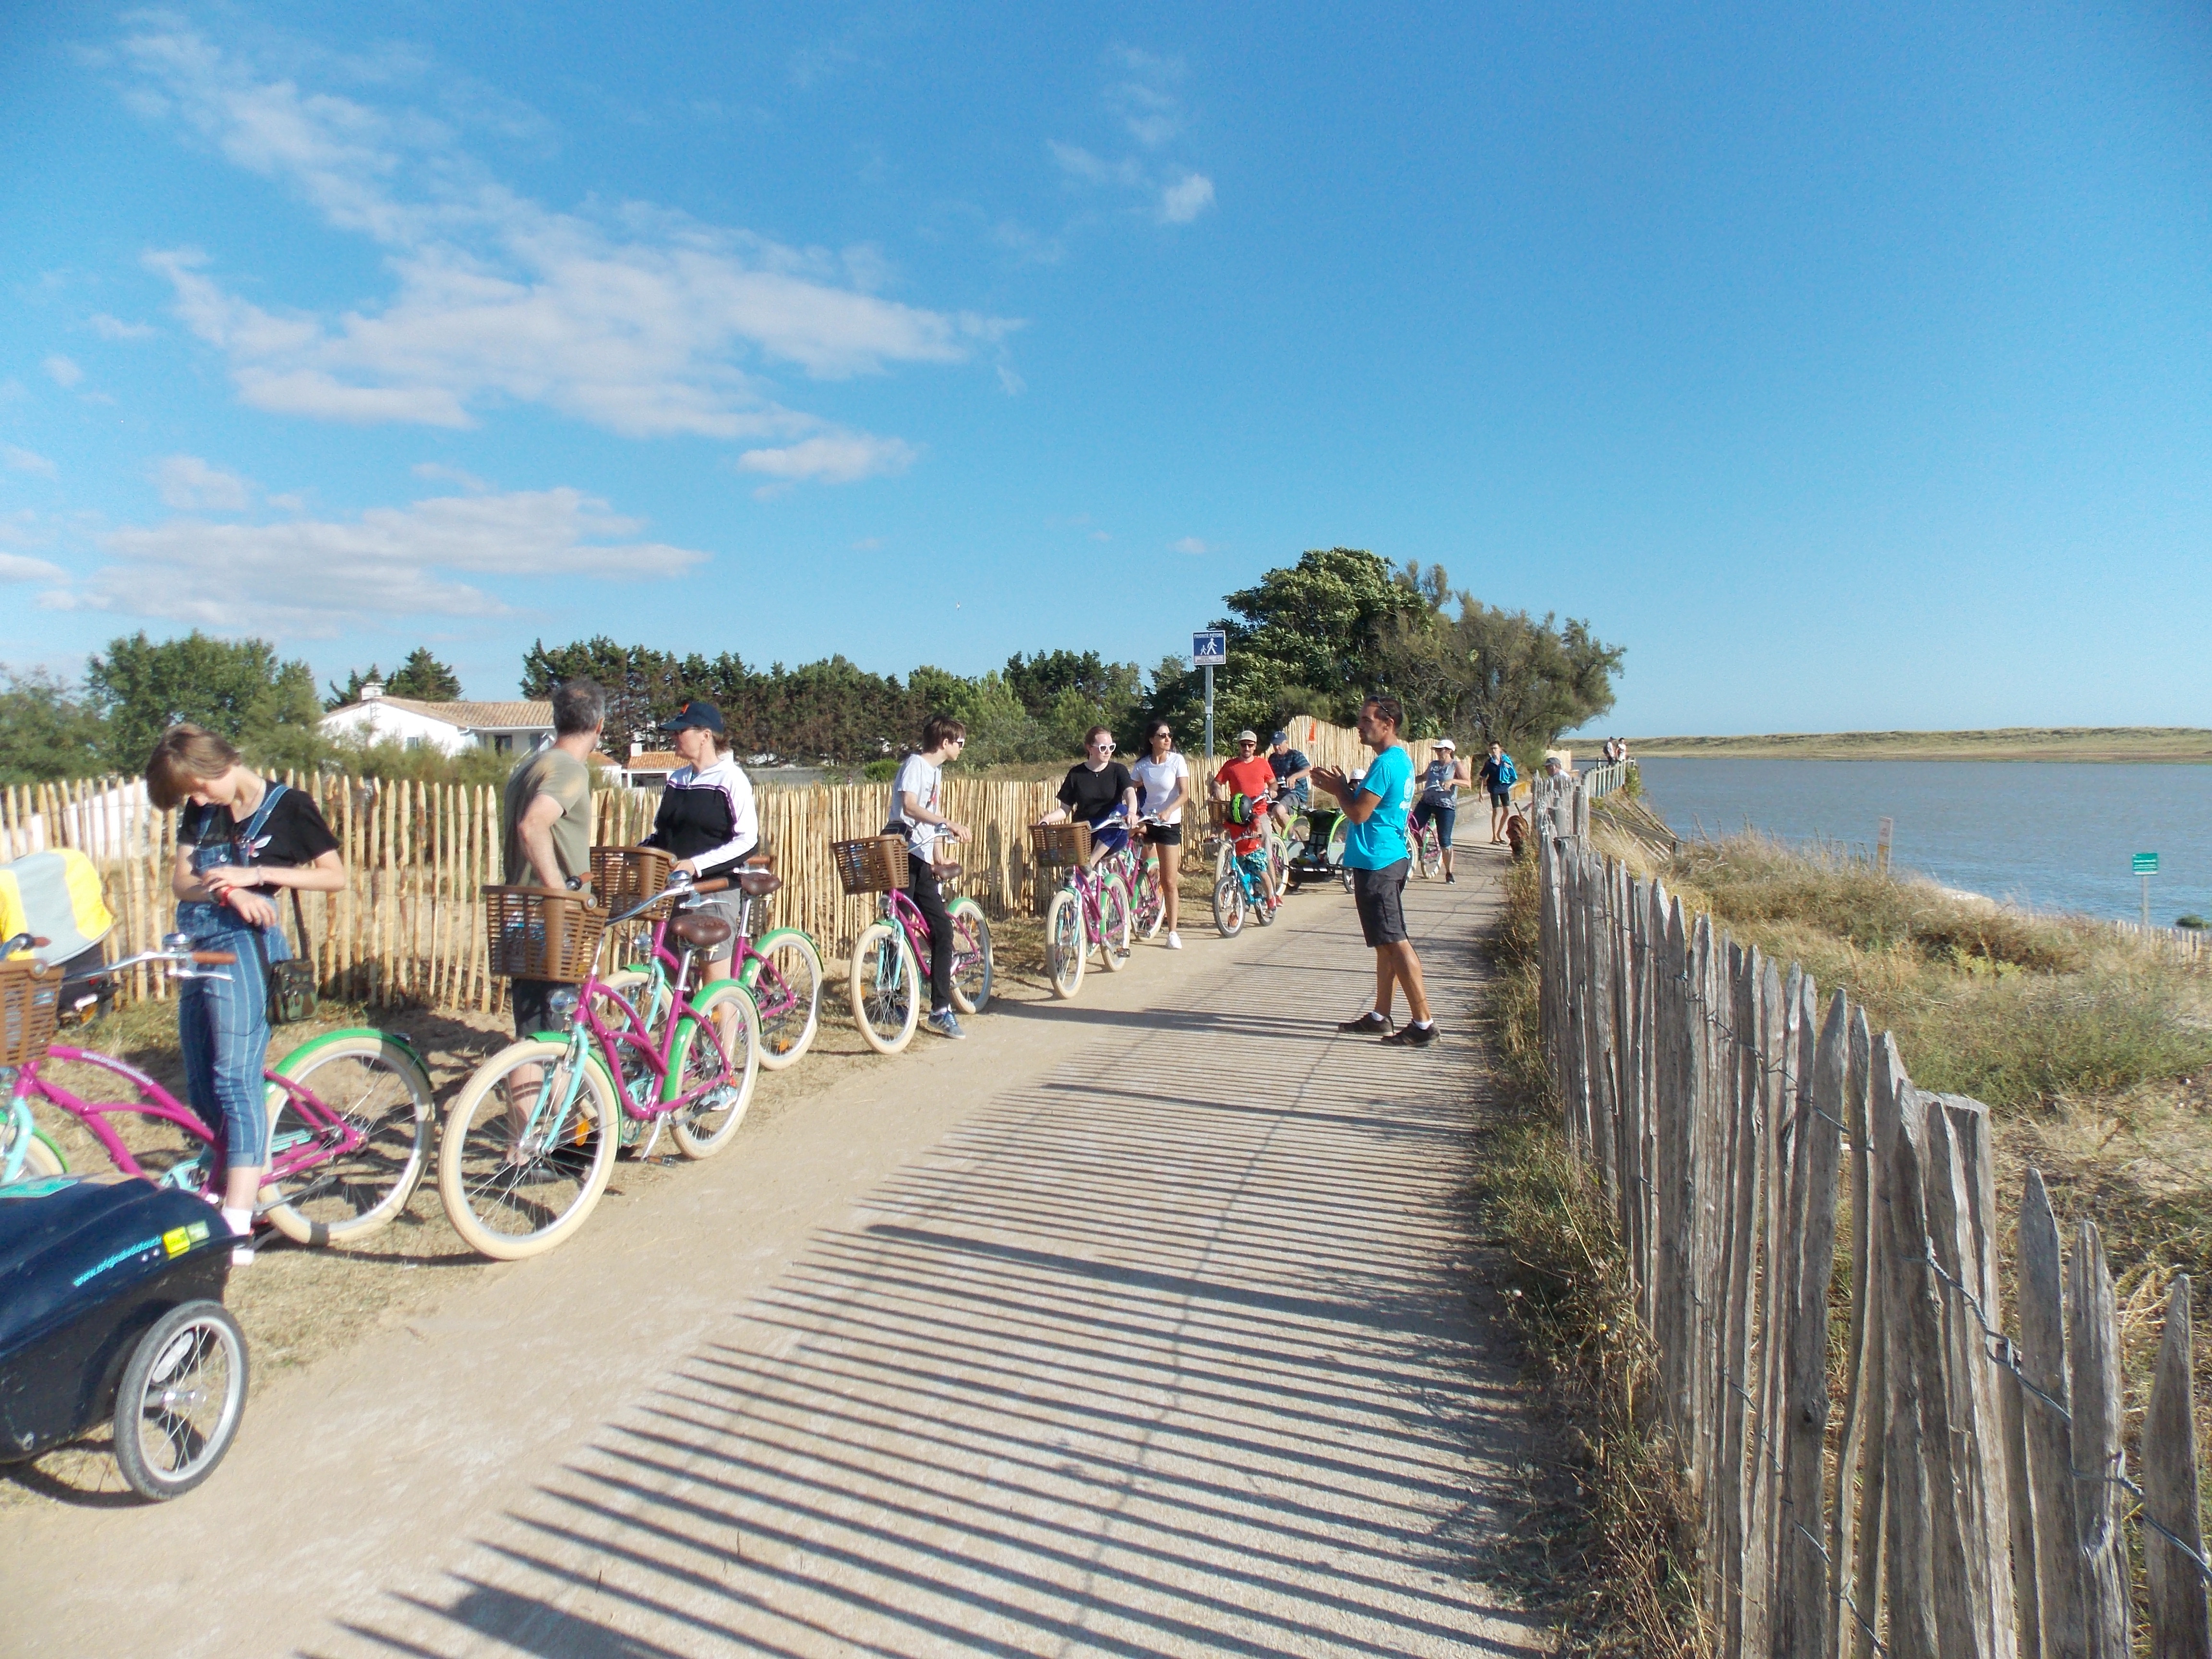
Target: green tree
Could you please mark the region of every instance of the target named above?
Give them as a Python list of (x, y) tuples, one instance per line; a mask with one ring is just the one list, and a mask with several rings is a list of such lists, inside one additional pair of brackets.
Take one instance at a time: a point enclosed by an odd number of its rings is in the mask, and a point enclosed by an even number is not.
[(919, 720), (933, 712), (943, 712), (963, 721), (968, 738), (960, 758), (971, 768), (1036, 762), (1053, 757), (1058, 751), (1045, 725), (1033, 717), (1006, 677), (996, 671), (969, 679), (927, 665), (912, 672), (908, 684), (917, 714), (916, 730), (905, 738), (902, 746), (911, 746), (919, 738)]
[(1058, 649), (1024, 659), (1019, 653), (1009, 659), (1003, 678), (1047, 738), (1048, 751), (1025, 759), (1079, 755), (1085, 732), (1101, 723), (1113, 729), (1122, 742), (1141, 720), (1145, 685), (1138, 664), (1108, 662), (1096, 650), (1081, 653)]
[(42, 670), (34, 669), (25, 674), (5, 669), (6, 689), (0, 691), (0, 784), (27, 784), (96, 775), (105, 769), (101, 759), (105, 728), (98, 715), (65, 683)]
[(222, 641), (195, 631), (184, 638), (155, 642), (143, 631), (112, 641), (105, 654), (90, 659), (85, 678), (87, 700), (106, 726), (100, 757), (108, 769), (128, 774), (139, 772), (161, 732), (178, 720), (190, 720), (232, 739), (258, 766), (313, 767), (327, 750), (316, 727), (322, 710), (312, 672), (304, 662), (281, 660), (270, 643), (261, 640)]
[(374, 663), (367, 670), (351, 669), (343, 686), (332, 680), (324, 703), (326, 709), (335, 709), (360, 701), (362, 686), (372, 682), (381, 683), (386, 696), (431, 702), (451, 702), (460, 698), (462, 687), (453, 668), (435, 657), (426, 646), (417, 646), (394, 672), (386, 678)]
[(1425, 735), (1450, 731), (1461, 736), (1503, 744), (1509, 752), (1537, 750), (1553, 745), (1559, 735), (1609, 711), (1613, 704), (1613, 680), (1626, 652), (1598, 640), (1584, 620), (1533, 619), (1528, 613), (1491, 607), (1461, 592), (1455, 617), (1436, 611), (1401, 615), (1387, 628), (1379, 653), (1383, 679), (1407, 701), (1415, 729)]
[(606, 635), (550, 648), (537, 641), (524, 659), (521, 690), (526, 698), (547, 700), (558, 683), (578, 678), (591, 678), (607, 693), (608, 703), (602, 750), (617, 758), (627, 760), (633, 738), (655, 748), (662, 742), (656, 728), (683, 701), (678, 660), (671, 653), (643, 646), (621, 647)]
[[(1214, 623), (1229, 635), (1228, 665), (1216, 671), (1216, 731), (1224, 734), (1248, 726), (1265, 735), (1291, 715), (1304, 713), (1348, 725), (1364, 695), (1382, 685), (1382, 637), (1398, 618), (1433, 612), (1437, 583), (1400, 574), (1372, 551), (1340, 548), (1304, 552), (1295, 567), (1269, 570), (1255, 586), (1225, 596), (1232, 615)], [(1171, 658), (1157, 672), (1146, 712), (1194, 735), (1202, 726), (1201, 674)]]

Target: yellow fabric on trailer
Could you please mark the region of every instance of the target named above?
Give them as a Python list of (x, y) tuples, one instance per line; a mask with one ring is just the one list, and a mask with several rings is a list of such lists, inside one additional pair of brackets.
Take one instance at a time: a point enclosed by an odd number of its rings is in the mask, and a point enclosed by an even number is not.
[(106, 906), (100, 878), (90, 858), (77, 849), (65, 848), (32, 854), (0, 866), (0, 941), (25, 932), (48, 939), (49, 944), (28, 954), (45, 965), (65, 963), (100, 942), (114, 926), (114, 917)]

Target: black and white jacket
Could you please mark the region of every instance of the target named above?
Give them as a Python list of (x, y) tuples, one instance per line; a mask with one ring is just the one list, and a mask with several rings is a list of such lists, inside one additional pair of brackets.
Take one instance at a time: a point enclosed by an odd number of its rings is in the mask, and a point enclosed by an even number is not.
[(758, 845), (758, 827), (753, 788), (742, 769), (726, 755), (702, 769), (680, 768), (667, 778), (652, 829), (642, 844), (665, 850), (678, 859), (695, 860), (700, 879), (726, 876)]

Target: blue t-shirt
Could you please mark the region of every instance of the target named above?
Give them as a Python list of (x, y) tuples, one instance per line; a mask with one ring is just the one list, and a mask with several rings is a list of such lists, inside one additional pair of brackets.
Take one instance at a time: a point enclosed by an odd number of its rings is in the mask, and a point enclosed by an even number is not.
[(1358, 788), (1379, 797), (1376, 809), (1365, 821), (1348, 823), (1344, 865), (1354, 869), (1382, 869), (1408, 858), (1406, 823), (1413, 769), (1410, 755), (1403, 746), (1395, 744), (1378, 754), (1368, 768)]

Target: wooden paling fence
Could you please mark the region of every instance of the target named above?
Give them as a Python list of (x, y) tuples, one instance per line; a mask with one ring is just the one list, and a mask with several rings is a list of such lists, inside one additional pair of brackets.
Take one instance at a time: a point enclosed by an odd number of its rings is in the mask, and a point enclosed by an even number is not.
[[(487, 972), (482, 887), (504, 879), (499, 788), (312, 776), (286, 778), (315, 799), (337, 838), (350, 881), (340, 894), (302, 894), (311, 951), (325, 990), (386, 1005), (403, 1000), (484, 1011), (500, 1006), (504, 981)], [(176, 815), (154, 811), (140, 782), (114, 778), (0, 791), (0, 859), (52, 847), (78, 847), (100, 866), (118, 926), (108, 944), (111, 960), (153, 947), (173, 925)], [(846, 896), (831, 863), (830, 842), (879, 832), (889, 812), (888, 785), (763, 788), (757, 796), (764, 849), (775, 854), (784, 886), (769, 902), (768, 925), (795, 925), (813, 934), (827, 956), (842, 957), (876, 909), (876, 896)], [(1052, 785), (946, 779), (948, 812), (974, 836), (959, 852), (964, 871), (959, 887), (997, 915), (1024, 903), (1033, 876), (1025, 830), (1052, 804)], [(649, 829), (659, 793), (612, 789), (594, 794), (598, 842), (633, 845)], [(163, 995), (165, 981), (140, 969), (126, 989), (134, 995)]]
[[(1839, 990), (1821, 1005), (1810, 975), (1765, 957), (1590, 847), (1589, 781), (1535, 792), (1542, 896), (1542, 1041), (1570, 1139), (1610, 1200), (1659, 1373), (1654, 1412), (1675, 1446), (1698, 1511), (1702, 1607), (1718, 1654), (1802, 1659), (2125, 1659), (2139, 1635), (2155, 1656), (2212, 1655), (2192, 1402), (2189, 1279), (2174, 1278), (2141, 1437), (2142, 1482), (2128, 1474), (2114, 1285), (2094, 1222), (2080, 1222), (2069, 1253), (2039, 1173), (2023, 1182), (2011, 1317), (2003, 1317), (1990, 1113), (1977, 1101), (1915, 1089), (1894, 1042)], [(2148, 1589), (2139, 1605), (2129, 1567), (2128, 1527), (2138, 1528)], [(1838, 1238), (1849, 1248), (1847, 1287), (1835, 1288)]]

